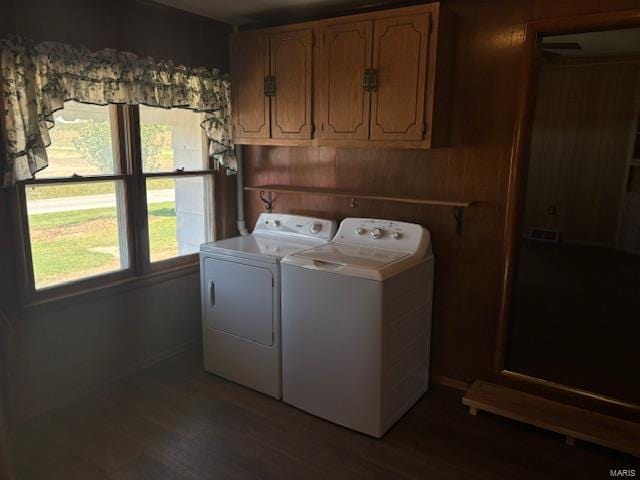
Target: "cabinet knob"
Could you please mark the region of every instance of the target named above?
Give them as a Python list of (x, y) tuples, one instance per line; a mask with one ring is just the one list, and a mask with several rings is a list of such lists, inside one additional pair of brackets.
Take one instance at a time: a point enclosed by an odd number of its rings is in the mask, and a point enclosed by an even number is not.
[(371, 89), (369, 90), (374, 92), (378, 90), (378, 70), (376, 69), (370, 69), (370, 74), (371, 78), (369, 87)]

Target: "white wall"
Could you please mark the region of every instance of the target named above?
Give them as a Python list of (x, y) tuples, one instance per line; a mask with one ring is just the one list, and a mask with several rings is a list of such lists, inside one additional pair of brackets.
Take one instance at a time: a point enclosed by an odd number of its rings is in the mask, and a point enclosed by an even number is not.
[(67, 401), (95, 386), (143, 367), (201, 341), (199, 274), (191, 274), (161, 283), (40, 315), (15, 320), (13, 331), (13, 338), (10, 356), (13, 390), (12, 411), (17, 421), (23, 420)]

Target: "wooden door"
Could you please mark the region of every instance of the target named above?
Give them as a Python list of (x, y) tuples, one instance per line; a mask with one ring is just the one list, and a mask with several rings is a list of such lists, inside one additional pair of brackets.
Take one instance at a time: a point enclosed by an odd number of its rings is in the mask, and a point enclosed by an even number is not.
[(321, 90), (319, 103), (321, 126), (320, 137), (328, 139), (368, 139), (369, 133), (370, 95), (363, 85), (363, 75), (371, 65), (372, 37), (373, 21), (363, 21), (324, 25), (321, 30), (322, 44), (321, 48), (322, 68)]
[(370, 139), (375, 140), (422, 140), (423, 132), (426, 74), (428, 52), (430, 13), (392, 17), (376, 20), (374, 26), (372, 67), (376, 73), (377, 81), (371, 96), (371, 130)]
[(312, 81), (313, 31), (309, 29), (303, 29), (271, 35), (271, 74), (275, 82), (275, 88), (271, 98), (271, 128), (272, 138), (281, 139), (287, 138), (298, 139), (310, 139), (312, 134)]
[(243, 34), (231, 36), (231, 73), (233, 134), (234, 138), (250, 138), (261, 139), (270, 137), (269, 118), (269, 97), (265, 95), (265, 79), (269, 74), (269, 35), (249, 35)]

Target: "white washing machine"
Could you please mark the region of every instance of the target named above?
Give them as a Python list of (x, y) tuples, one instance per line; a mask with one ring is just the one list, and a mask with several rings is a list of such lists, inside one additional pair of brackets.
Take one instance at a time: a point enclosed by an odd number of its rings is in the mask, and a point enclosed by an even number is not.
[(346, 427), (380, 438), (428, 389), (434, 263), (429, 232), (420, 225), (376, 219), (347, 218), (342, 222), (334, 240), (324, 245), (289, 255), (282, 262), (283, 313), (282, 318), (283, 400), (303, 410)]
[(252, 234), (201, 245), (200, 256), (204, 362), (205, 370), (277, 398), (281, 398), (281, 353), (280, 314), (281, 310), (280, 281), (280, 260), (286, 255), (326, 243), (335, 233), (336, 225), (334, 221), (293, 215), (262, 213)]

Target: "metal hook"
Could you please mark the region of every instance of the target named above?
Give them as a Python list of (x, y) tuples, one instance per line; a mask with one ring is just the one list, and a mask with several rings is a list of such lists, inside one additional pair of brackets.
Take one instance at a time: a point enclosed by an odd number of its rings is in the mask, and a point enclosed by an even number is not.
[[(260, 199), (264, 204), (265, 202), (266, 210), (270, 212), (271, 212), (272, 208), (273, 199), (272, 198), (272, 192), (259, 191), (259, 195)], [(265, 193), (267, 194), (266, 199), (265, 197)]]
[(356, 208), (357, 206), (356, 201), (355, 203), (355, 199), (353, 196), (350, 201), (350, 208)]
[(455, 207), (454, 208), (454, 218), (456, 221), (456, 233), (459, 237), (462, 233), (463, 225), (463, 208), (459, 206)]

